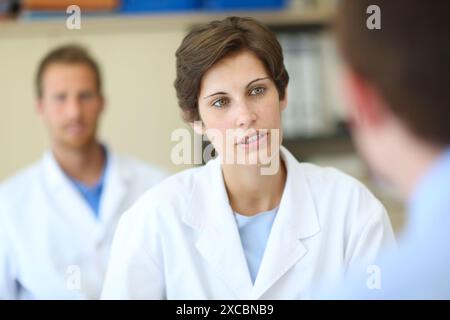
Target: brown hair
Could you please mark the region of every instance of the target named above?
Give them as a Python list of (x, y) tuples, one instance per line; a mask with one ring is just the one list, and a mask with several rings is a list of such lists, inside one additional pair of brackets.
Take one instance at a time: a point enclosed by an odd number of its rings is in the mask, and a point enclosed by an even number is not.
[[(430, 142), (445, 145), (450, 143), (450, 27), (450, 1), (400, 0), (340, 0), (336, 23), (338, 42), (345, 59), (353, 70), (376, 86), (393, 111), (415, 135)], [(366, 21), (370, 15), (366, 11), (370, 5), (378, 5), (381, 13), (381, 29), (370, 30), (366, 25)]]
[(98, 91), (101, 95), (101, 85), (102, 83), (101, 78), (100, 69), (97, 63), (85, 48), (79, 45), (72, 44), (70, 45), (65, 45), (54, 49), (45, 56), (40, 62), (36, 76), (36, 90), (38, 97), (42, 97), (42, 78), (45, 71), (51, 64), (59, 63), (70, 64), (84, 64), (89, 66), (94, 72), (96, 77), (96, 82)]
[(179, 105), (183, 112), (183, 118), (190, 123), (200, 119), (198, 108), (198, 97), (202, 77), (216, 62), (229, 55), (244, 50), (250, 50), (261, 60), (276, 86), (280, 99), (284, 98), (289, 77), (283, 63), (282, 49), (273, 32), (252, 18), (229, 17), (219, 21), (214, 21), (194, 28), (183, 40), (176, 53), (176, 65), (177, 75), (174, 84), (176, 91)]

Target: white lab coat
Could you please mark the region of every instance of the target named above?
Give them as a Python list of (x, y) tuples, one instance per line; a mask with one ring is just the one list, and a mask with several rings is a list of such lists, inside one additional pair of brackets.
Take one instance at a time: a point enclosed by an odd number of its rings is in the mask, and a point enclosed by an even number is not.
[(165, 176), (164, 172), (133, 159), (118, 156), (112, 153), (108, 154), (108, 166), (106, 172), (98, 219), (77, 190), (67, 178), (56, 162), (51, 152), (47, 152), (41, 161), (8, 180), (0, 188), (0, 299), (58, 299), (99, 298), (101, 290), (113, 235), (119, 217), (141, 195), (150, 187), (162, 180)]
[(141, 197), (138, 201), (121, 219), (115, 235), (102, 295), (106, 299), (280, 299), (309, 298), (314, 286), (323, 283), (334, 285), (351, 267), (373, 263), (382, 245), (394, 243), (393, 231), (384, 208), (360, 182), (332, 168), (321, 168), (311, 164), (300, 163), (283, 147), (281, 153), (287, 168), (287, 180), (278, 212), (275, 218), (256, 280), (253, 286), (247, 265), (238, 230), (225, 189), (219, 160), (213, 160), (203, 167), (186, 170), (167, 179)]

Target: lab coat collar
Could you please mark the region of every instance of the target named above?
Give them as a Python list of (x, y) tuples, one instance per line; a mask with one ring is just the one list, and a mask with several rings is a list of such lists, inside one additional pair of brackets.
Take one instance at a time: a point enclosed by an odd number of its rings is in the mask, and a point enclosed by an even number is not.
[(116, 221), (122, 213), (121, 210), (128, 209), (121, 206), (126, 196), (127, 189), (131, 183), (132, 175), (130, 171), (130, 167), (125, 165), (118, 156), (110, 152), (108, 155), (108, 165), (103, 188), (103, 193), (100, 204), (100, 214), (99, 219), (106, 229), (109, 224)]
[(198, 250), (205, 260), (210, 264), (217, 274), (230, 288), (238, 299), (244, 299), (250, 296), (252, 288), (251, 278), (240, 239), (239, 233), (231, 207), (229, 203), (223, 179), (220, 159), (211, 160), (211, 161), (198, 173), (200, 173), (196, 178), (189, 209), (185, 213), (183, 221), (192, 227), (198, 230), (200, 234), (196, 246)]
[(280, 209), (287, 212), (287, 216), (291, 221), (289, 224), (292, 228), (296, 236), (300, 239), (305, 239), (315, 235), (320, 231), (320, 227), (315, 203), (309, 183), (308, 178), (305, 173), (305, 169), (300, 164), (297, 160), (287, 149), (282, 146), (281, 149), (281, 156), (286, 166), (287, 174), (286, 184), (280, 204)]
[(98, 220), (92, 210), (73, 185), (57, 162), (52, 152), (48, 150), (44, 155), (42, 161), (44, 173), (44, 179), (53, 197), (52, 201), (56, 202), (60, 208), (68, 208), (64, 212), (76, 221), (82, 224), (83, 228), (87, 228), (92, 231), (92, 235), (96, 234), (101, 237), (109, 224), (117, 214), (117, 210), (124, 198), (126, 192), (130, 174), (126, 167), (121, 164), (118, 158), (115, 154), (108, 152), (108, 162), (105, 174), (103, 192), (100, 203), (100, 212)]
[(256, 299), (260, 297), (285, 274), (301, 260), (307, 253), (307, 249), (303, 241), (316, 235), (320, 232), (320, 226), (314, 200), (308, 180), (303, 168), (289, 151), (281, 146), (280, 153), (287, 170), (287, 177), (285, 186), (277, 215), (274, 221), (271, 232), (268, 239), (265, 251), (255, 283), (252, 298)]
[(317, 212), (307, 179), (301, 167), (297, 161), (283, 146), (280, 151), (287, 170), (287, 176), (286, 183), (279, 209), (271, 230), (262, 262), (254, 286), (252, 283), (238, 230), (225, 188), (219, 159), (211, 160), (196, 178), (192, 193), (190, 205), (184, 216), (183, 221), (200, 232), (200, 236), (196, 245), (205, 259), (209, 261), (226, 283), (230, 286), (237, 297), (243, 299), (256, 299), (260, 297), (307, 253), (306, 247), (302, 244), (302, 240), (316, 235), (320, 230)]

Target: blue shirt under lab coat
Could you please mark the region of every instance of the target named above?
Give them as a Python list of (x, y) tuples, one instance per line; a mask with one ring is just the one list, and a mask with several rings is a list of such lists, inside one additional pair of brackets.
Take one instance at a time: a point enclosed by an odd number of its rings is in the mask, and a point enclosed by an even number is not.
[(105, 162), (101, 176), (98, 182), (92, 186), (89, 186), (81, 182), (69, 177), (70, 180), (86, 202), (93, 211), (96, 217), (98, 217), (100, 208), (100, 203), (103, 190), (104, 182), (108, 166), (108, 157), (106, 149), (105, 151)]
[(263, 257), (267, 242), (272, 226), (275, 217), (278, 210), (278, 207), (269, 211), (262, 212), (252, 216), (246, 216), (236, 213), (235, 214), (243, 249), (245, 254), (251, 278), (253, 283), (255, 282), (258, 271)]

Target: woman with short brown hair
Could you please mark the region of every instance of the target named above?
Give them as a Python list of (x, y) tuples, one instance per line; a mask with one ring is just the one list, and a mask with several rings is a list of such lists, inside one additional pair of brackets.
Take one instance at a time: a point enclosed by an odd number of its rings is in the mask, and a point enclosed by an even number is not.
[(385, 210), (363, 185), (337, 170), (299, 162), (282, 146), (281, 113), (286, 107), (288, 75), (284, 67), (282, 50), (274, 34), (260, 23), (250, 18), (231, 17), (198, 27), (188, 34), (177, 51), (177, 78), (175, 82), (179, 104), (185, 118), (197, 133), (205, 134), (212, 143), (219, 156), (202, 167), (187, 170), (173, 176), (148, 192), (123, 216), (116, 234), (104, 290), (104, 298), (195, 299), (280, 299), (308, 298), (313, 288), (320, 283), (333, 284), (350, 269), (371, 264), (382, 245), (393, 242), (393, 234)]

